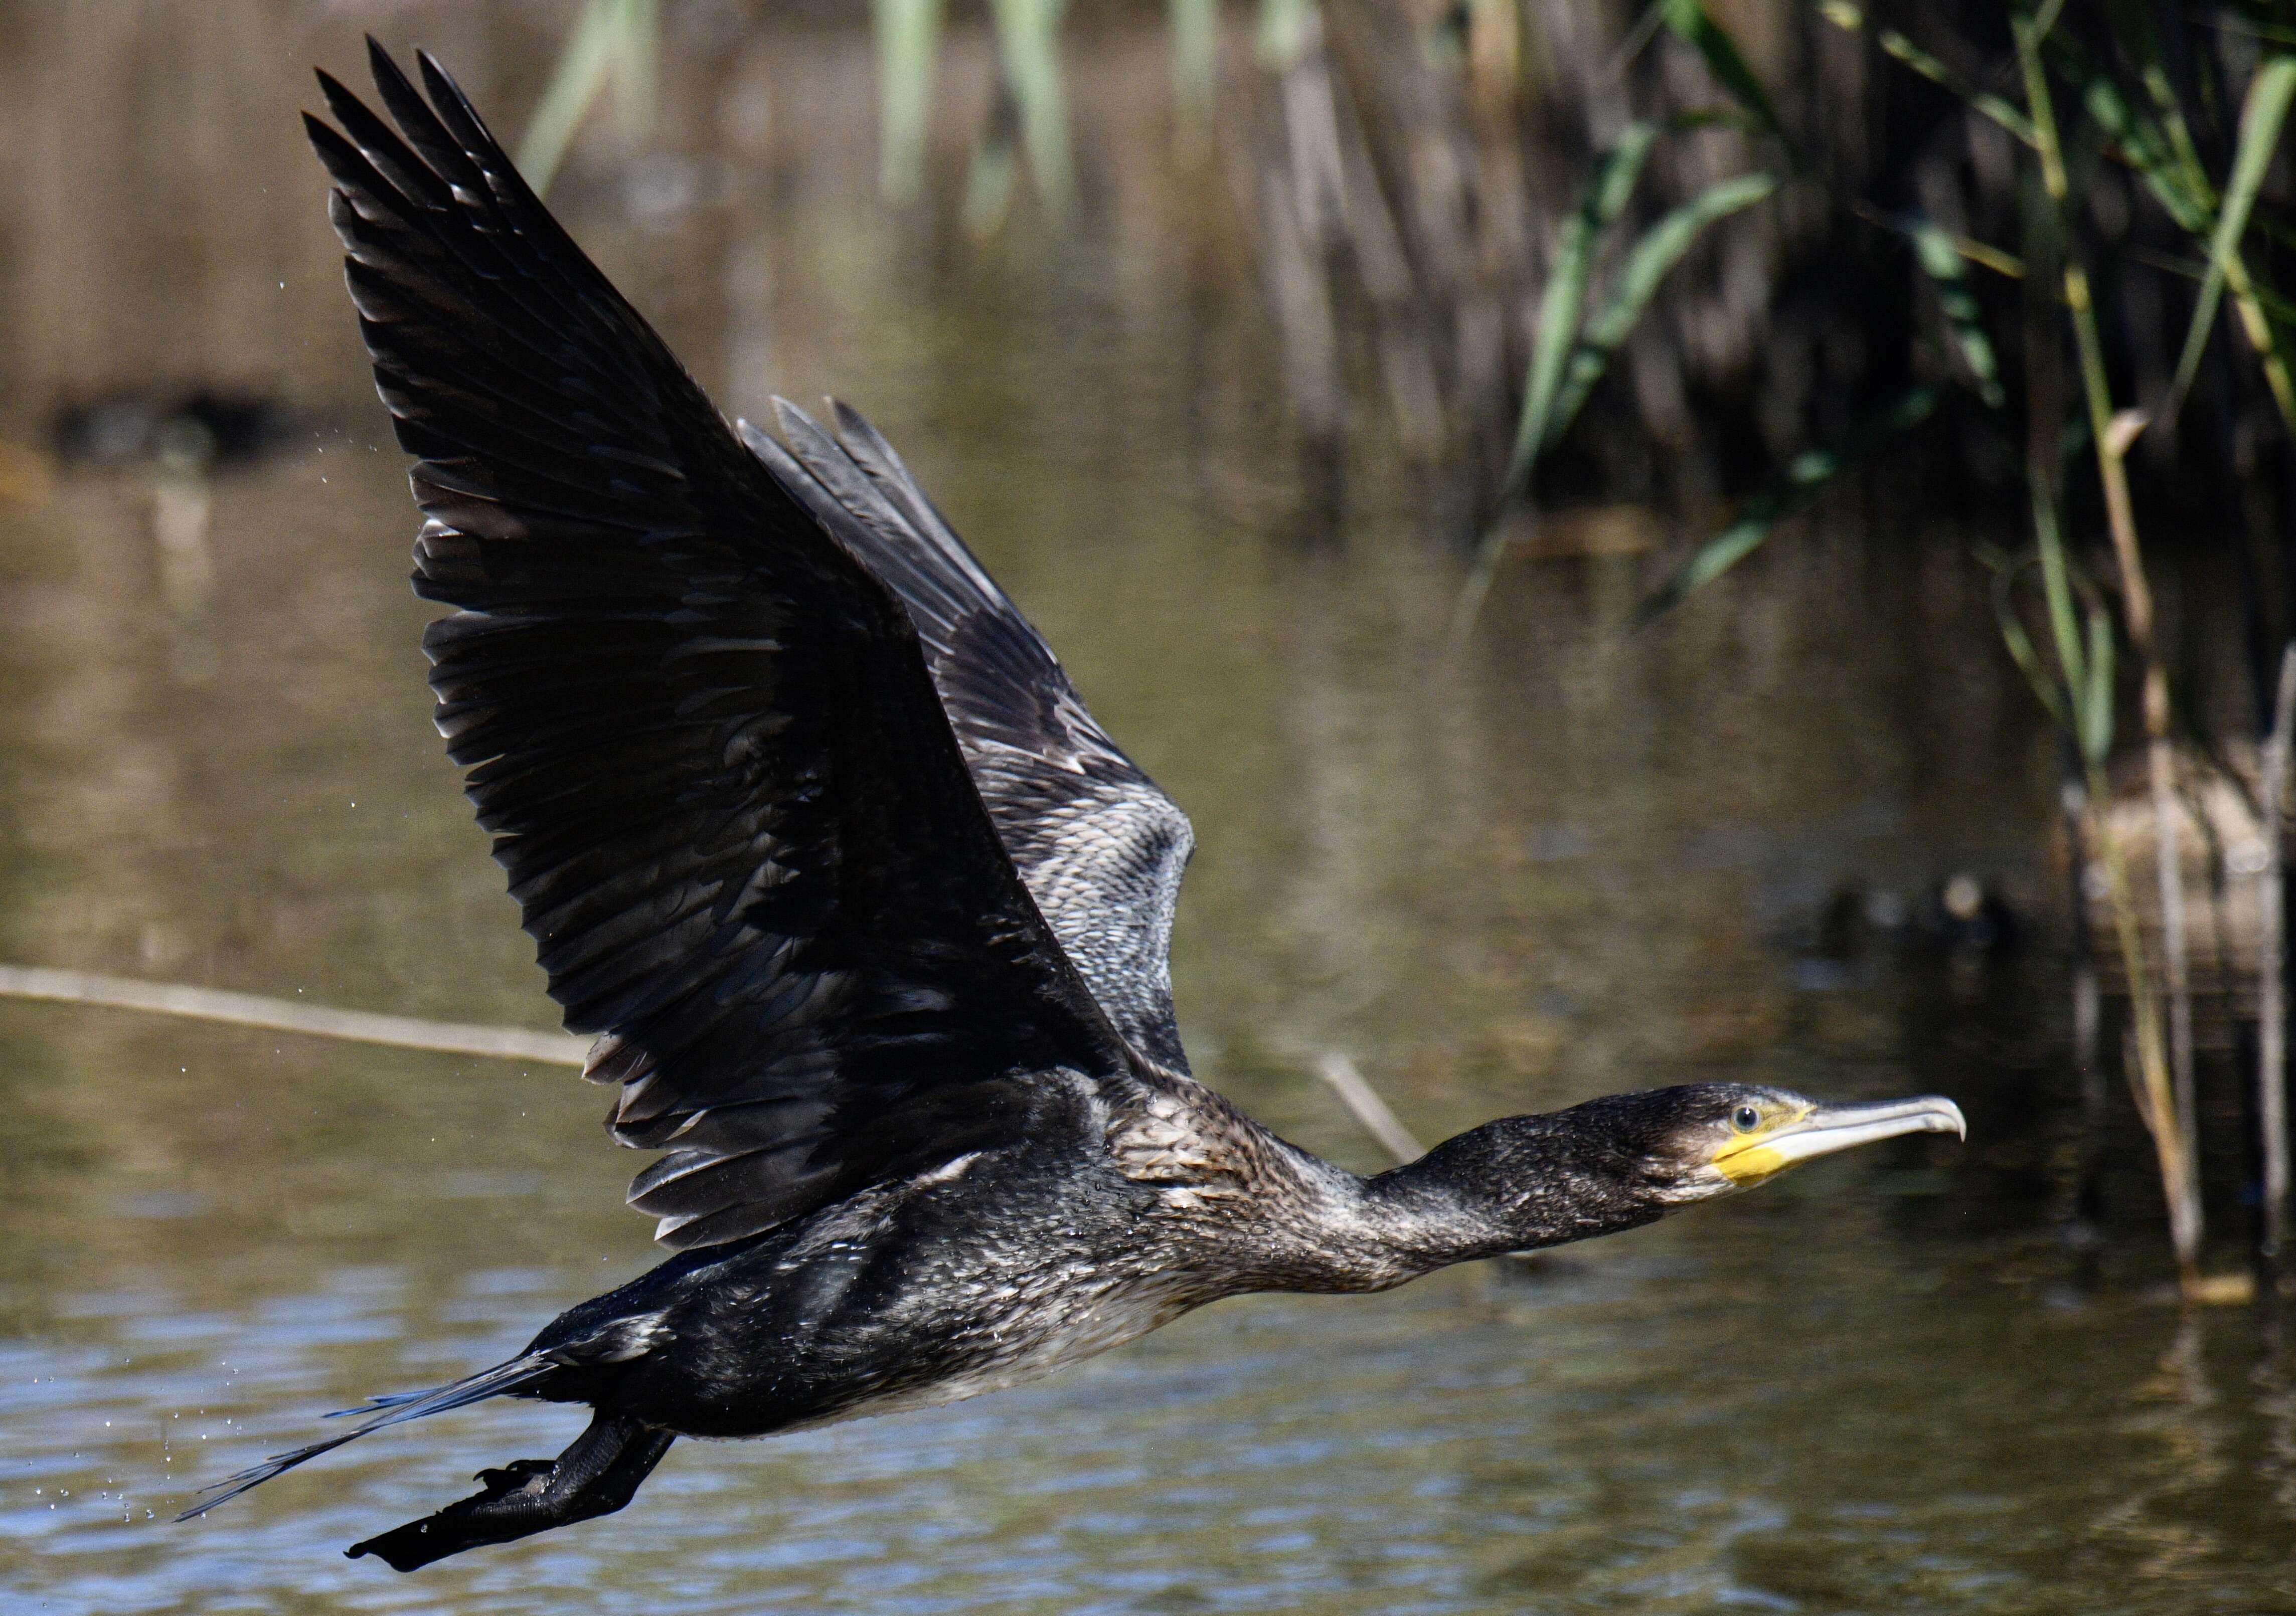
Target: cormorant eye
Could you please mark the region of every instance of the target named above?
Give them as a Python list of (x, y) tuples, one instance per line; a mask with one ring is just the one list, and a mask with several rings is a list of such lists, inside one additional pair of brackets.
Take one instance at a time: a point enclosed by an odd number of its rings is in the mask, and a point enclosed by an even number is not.
[(1742, 1106), (1734, 1112), (1731, 1119), (1734, 1129), (1740, 1133), (1750, 1133), (1759, 1126), (1761, 1118), (1759, 1111), (1753, 1106)]

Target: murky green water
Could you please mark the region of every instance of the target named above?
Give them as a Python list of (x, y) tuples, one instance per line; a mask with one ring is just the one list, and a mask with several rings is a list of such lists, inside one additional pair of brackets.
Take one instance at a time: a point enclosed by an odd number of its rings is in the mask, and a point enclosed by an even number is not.
[[(570, 214), (734, 408), (830, 385), (873, 412), (1068, 660), (1102, 718), (1195, 818), (1200, 843), (1175, 945), (1180, 1011), (1200, 1071), (1285, 1133), (1362, 1168), (1379, 1160), (1311, 1074), (1321, 1050), (1349, 1051), (1423, 1135), (1620, 1088), (1727, 1073), (1848, 1098), (1938, 1089), (1969, 1110), (1972, 1144), (1906, 1140), (1518, 1273), (1460, 1270), (1378, 1299), (1235, 1301), (1032, 1389), (762, 1444), (683, 1444), (625, 1514), (401, 1578), (338, 1550), (463, 1492), (472, 1470), (563, 1445), (570, 1416), (494, 1404), (373, 1438), (187, 1527), (166, 1523), (196, 1485), (308, 1434), (316, 1413), (495, 1360), (554, 1311), (650, 1261), (592, 1091), (561, 1073), (30, 1004), (0, 1006), (0, 1583), (9, 1612), (1674, 1612), (2296, 1611), (2296, 1353), (2269, 1318), (2161, 1308), (2155, 1207), (2123, 1101), (2107, 1120), (2101, 1241), (2064, 1243), (2079, 1113), (2050, 950), (2046, 755), (1991, 634), (1964, 535), (1809, 535), (1654, 633), (1624, 633), (1645, 557), (1527, 564), (1505, 580), (1467, 666), (1446, 674), (1432, 652), (1458, 574), (1406, 488), (1362, 478), (1353, 517), (1311, 544), (1286, 518), (1249, 289), (1179, 227), (1190, 200), (1109, 135), (1079, 241), (968, 247), (898, 229), (869, 202), (865, 54), (849, 30), (771, 49), (695, 30), (671, 33), (673, 206), (597, 164), (569, 174)], [(362, 376), (289, 114), (311, 58), (348, 68), (359, 25), (460, 47), (482, 93), (531, 96), (537, 33), (414, 8), (300, 8), (226, 6), (229, 52), (160, 7), (147, 36), (97, 30), (76, 7), (30, 8), (8, 71), (16, 126), (61, 119), (79, 100), (147, 108), (154, 128), (90, 152), (46, 145), (6, 193), (13, 437), (31, 437), (47, 396), (221, 379), (276, 388), (298, 423), (278, 453), (208, 485), (213, 591), (163, 584), (149, 467), (77, 469), (0, 520), (0, 956), (423, 1015), (548, 1024), (537, 972), (430, 727), (403, 562), (412, 513)], [(1936, 883), (1965, 869), (2034, 918), (2023, 952), (1953, 951), (1922, 928)], [(1078, 96), (1115, 127), (1160, 84), (1151, 34), (1093, 59)]]

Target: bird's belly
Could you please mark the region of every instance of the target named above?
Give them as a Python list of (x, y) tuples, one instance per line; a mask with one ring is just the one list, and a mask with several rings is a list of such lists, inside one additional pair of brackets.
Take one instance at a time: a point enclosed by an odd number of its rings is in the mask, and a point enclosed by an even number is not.
[(1062, 1367), (1114, 1348), (1172, 1321), (1196, 1303), (1173, 1288), (1160, 1286), (1128, 1288), (980, 1321), (939, 1338), (874, 1387), (844, 1405), (785, 1428), (806, 1429), (862, 1417), (946, 1405), (1044, 1377)]

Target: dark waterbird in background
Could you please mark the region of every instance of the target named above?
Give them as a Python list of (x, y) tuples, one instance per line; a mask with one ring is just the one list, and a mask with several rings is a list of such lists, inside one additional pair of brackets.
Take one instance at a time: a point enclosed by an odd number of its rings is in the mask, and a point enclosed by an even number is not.
[(425, 633), (439, 722), (571, 1029), (599, 1034), (586, 1075), (618, 1090), (608, 1127), (622, 1144), (663, 1151), (630, 1191), (676, 1257), (551, 1322), (520, 1356), (436, 1391), (377, 1399), (348, 1433), (273, 1458), (213, 1488), (193, 1515), (367, 1432), (503, 1394), (592, 1406), (594, 1421), (562, 1455), (480, 1472), (480, 1493), (353, 1547), (403, 1570), (621, 1508), (678, 1436), (752, 1436), (977, 1395), (1117, 1345), (1209, 1302), (1252, 1291), (1376, 1292), (1448, 1264), (1628, 1229), (1854, 1144), (1964, 1124), (1944, 1098), (1828, 1106), (1774, 1089), (1718, 1082), (1634, 1093), (1487, 1124), (1368, 1179), (1278, 1139), (1191, 1077), (1174, 1024), (1165, 954), (1190, 825), (1095, 724), (1053, 655), (865, 420), (840, 407), (834, 434), (783, 404), (781, 442), (722, 419), (675, 358), (540, 205), (450, 78), (422, 56), (423, 95), (374, 47), (374, 80), (398, 132), (323, 73), (336, 127), (308, 118), (379, 388), (416, 464), (416, 591), (453, 608)]

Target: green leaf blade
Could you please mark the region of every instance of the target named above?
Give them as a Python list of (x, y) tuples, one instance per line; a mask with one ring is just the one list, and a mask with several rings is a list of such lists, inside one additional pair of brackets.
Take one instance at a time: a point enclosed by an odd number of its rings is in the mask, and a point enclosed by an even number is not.
[(2210, 242), (2209, 269), (2197, 302), (2164, 413), (2172, 415), (2190, 387), (2220, 303), (2226, 279), (2286, 118), (2292, 98), (2296, 96), (2296, 56), (2275, 55), (2258, 67), (2244, 98), (2233, 168)]
[(1937, 398), (1936, 388), (1915, 388), (1861, 418), (1835, 443), (1799, 455), (1783, 476), (1752, 501), (1738, 520), (1702, 547), (1666, 585), (1645, 600), (1636, 614), (1637, 627), (1665, 614), (1729, 569), (1766, 542), (1781, 522), (1808, 508), (1829, 482), (1862, 464), (1875, 450), (1919, 424), (1932, 412)]
[(607, 82), (620, 25), (618, 0), (591, 0), (570, 35), (542, 98), (529, 121), (515, 157), (516, 167), (537, 196), (545, 194), (574, 134)]
[(1716, 22), (1701, 0), (1658, 0), (1666, 27), (1699, 52), (1716, 79), (1764, 131), (1784, 141), (1787, 138), (1770, 101), (1729, 33)]
[(2033, 123), (2022, 111), (1998, 95), (1977, 88), (1896, 29), (1884, 29), (1876, 37), (1883, 51), (1915, 72), (1947, 89), (1971, 108), (1999, 125), (2022, 143), (2037, 148), (2039, 137)]
[(922, 192), (928, 138), (946, 0), (873, 0), (873, 27), (878, 61), (881, 194), (898, 206), (914, 202)]
[(1775, 175), (1755, 173), (1717, 183), (1691, 201), (1669, 211), (1639, 238), (1622, 262), (1611, 296), (1587, 325), (1574, 350), (1534, 453), (1546, 452), (1566, 435), (1581, 406), (1663, 282), (1710, 224), (1767, 198), (1778, 185)]
[(1539, 313), (1521, 413), (1502, 491), (1502, 502), (1510, 501), (1526, 487), (1537, 454), (1548, 439), (1554, 404), (1576, 346), (1595, 246), (1603, 230), (1624, 210), (1660, 131), (1654, 123), (1635, 123), (1600, 159), (1563, 231)]
[(1980, 397), (1988, 407), (1998, 410), (2006, 403), (1997, 355), (1982, 321), (1981, 312), (1963, 270), (1964, 249), (1952, 235), (1925, 216), (1915, 212), (1890, 223), (1911, 241), (1919, 266), (1931, 280), (1956, 345), (1975, 380)]

